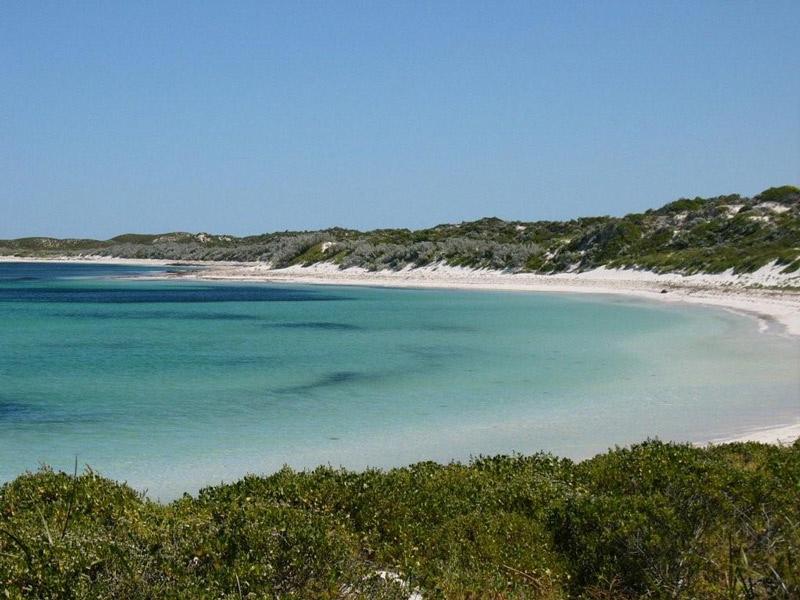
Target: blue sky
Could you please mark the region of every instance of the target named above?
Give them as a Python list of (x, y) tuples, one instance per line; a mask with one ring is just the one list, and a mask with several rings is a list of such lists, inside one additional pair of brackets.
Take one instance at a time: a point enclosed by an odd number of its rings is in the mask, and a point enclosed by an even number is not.
[(125, 232), (204, 231), (239, 234), (340, 225), (350, 227), (427, 226), (488, 216), (529, 220), (639, 211), (684, 196), (755, 193), (769, 186), (800, 182), (800, 2), (230, 2), (5, 2), (0, 4), (0, 237), (35, 235), (107, 237)]

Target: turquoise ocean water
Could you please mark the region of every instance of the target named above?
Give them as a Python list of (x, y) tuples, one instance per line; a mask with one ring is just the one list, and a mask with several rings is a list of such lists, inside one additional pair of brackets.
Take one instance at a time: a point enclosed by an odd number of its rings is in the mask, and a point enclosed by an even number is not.
[(146, 267), (46, 264), (0, 264), (0, 481), (45, 463), (70, 471), (74, 459), (163, 500), (244, 474), (272, 472), (285, 463), (300, 468), (322, 464), (387, 467), (422, 460), (466, 459), (471, 455), (546, 450), (577, 458), (649, 437), (693, 441), (721, 437), (757, 427), (795, 421), (800, 415), (800, 342), (779, 335), (759, 332), (754, 319), (702, 307), (665, 305), (608, 296), (330, 287), (139, 280), (129, 278), (147, 271)]

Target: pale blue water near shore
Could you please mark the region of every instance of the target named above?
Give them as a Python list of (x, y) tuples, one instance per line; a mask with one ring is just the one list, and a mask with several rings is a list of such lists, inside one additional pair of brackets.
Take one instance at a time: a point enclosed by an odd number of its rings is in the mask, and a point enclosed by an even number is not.
[(800, 414), (800, 343), (787, 337), (759, 333), (755, 320), (717, 310), (599, 296), (208, 283), (122, 279), (148, 270), (129, 266), (26, 264), (0, 264), (0, 481), (43, 463), (70, 470), (74, 459), (163, 499), (251, 472), (272, 472), (284, 463), (304, 468), (324, 463), (354, 467), (399, 465), (423, 459), (465, 459), (471, 455), (546, 450), (577, 458), (650, 437), (692, 441), (723, 437), (752, 428), (794, 421)]

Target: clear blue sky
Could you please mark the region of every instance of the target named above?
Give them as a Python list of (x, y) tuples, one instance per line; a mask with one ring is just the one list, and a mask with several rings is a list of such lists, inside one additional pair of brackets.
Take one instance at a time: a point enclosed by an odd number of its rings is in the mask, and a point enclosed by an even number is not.
[(406, 226), (417, 227), (489, 216), (530, 220), (634, 212), (683, 196), (754, 193), (772, 185), (800, 182), (800, 2), (404, 2), (8, 2), (0, 5), (0, 237), (39, 235), (107, 237), (125, 232), (200, 231), (240, 234), (297, 228)]

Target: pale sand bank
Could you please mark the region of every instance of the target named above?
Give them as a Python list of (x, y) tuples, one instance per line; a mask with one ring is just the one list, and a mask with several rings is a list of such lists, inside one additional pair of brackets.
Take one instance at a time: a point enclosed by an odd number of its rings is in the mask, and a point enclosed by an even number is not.
[(793, 424), (766, 428), (762, 428), (731, 437), (722, 438), (711, 440), (706, 443), (701, 443), (696, 445), (702, 446), (713, 444), (717, 444), (741, 442), (746, 442), (750, 441), (768, 444), (777, 444), (790, 445), (796, 440), (800, 439), (800, 422)]

